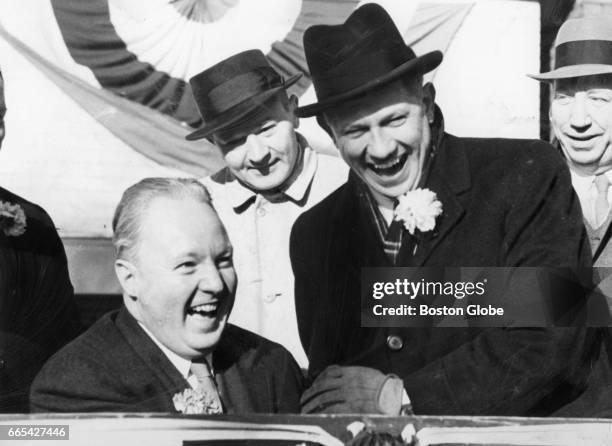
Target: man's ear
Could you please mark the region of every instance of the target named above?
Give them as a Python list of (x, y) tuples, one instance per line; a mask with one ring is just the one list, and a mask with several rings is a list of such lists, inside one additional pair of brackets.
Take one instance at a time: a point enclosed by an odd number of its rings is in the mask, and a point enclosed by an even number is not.
[(292, 124), (296, 130), (299, 126), (299, 118), (297, 114), (298, 104), (298, 99), (296, 95), (290, 95), (288, 99), (289, 110), (292, 116)]
[(137, 268), (129, 261), (122, 259), (116, 259), (114, 266), (116, 275), (125, 295), (129, 296), (131, 300), (136, 300), (139, 293), (138, 290)]
[(428, 81), (423, 87), (423, 102), (425, 106), (426, 110), (427, 118), (429, 123), (432, 123), (434, 119), (435, 99), (436, 92), (434, 87), (432, 83)]

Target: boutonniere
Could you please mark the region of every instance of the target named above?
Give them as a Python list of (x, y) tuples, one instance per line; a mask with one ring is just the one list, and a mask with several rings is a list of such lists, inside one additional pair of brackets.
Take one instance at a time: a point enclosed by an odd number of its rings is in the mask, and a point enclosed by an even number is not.
[(218, 414), (222, 413), (222, 408), (219, 406), (218, 401), (206, 392), (199, 390), (189, 388), (177, 393), (173, 397), (173, 403), (176, 410), (184, 414)]
[(394, 219), (401, 221), (412, 236), (417, 229), (421, 232), (432, 231), (435, 227), (436, 219), (442, 212), (442, 203), (438, 200), (436, 195), (432, 190), (417, 188), (398, 197), (398, 203), (394, 211)]
[(25, 213), (20, 205), (7, 202), (0, 201), (0, 227), (6, 236), (19, 236), (26, 232), (26, 218)]

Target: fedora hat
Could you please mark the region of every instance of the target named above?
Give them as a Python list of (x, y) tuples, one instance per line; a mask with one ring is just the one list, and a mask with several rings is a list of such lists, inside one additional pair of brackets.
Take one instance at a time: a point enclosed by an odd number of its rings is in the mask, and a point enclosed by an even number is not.
[(584, 18), (567, 20), (560, 28), (555, 43), (554, 53), (555, 65), (553, 71), (537, 74), (528, 74), (529, 77), (542, 81), (551, 81), (557, 79), (612, 73), (612, 20), (595, 17)]
[(360, 7), (353, 12), (342, 25), (316, 25), (307, 29), (304, 34), (304, 50), (318, 102), (298, 108), (298, 114), (303, 117), (313, 116), (339, 103), (356, 97), (408, 74), (415, 76), (426, 73), (436, 68), (442, 62), (442, 52), (434, 51), (418, 57), (405, 42), (390, 16), (380, 5), (370, 3)]
[(286, 80), (272, 68), (265, 56), (260, 50), (248, 50), (232, 56), (203, 71), (190, 79), (190, 83), (196, 103), (203, 121), (203, 125), (195, 131), (186, 136), (186, 140), (195, 140), (204, 138), (226, 126), (231, 125), (261, 107), (262, 103), (280, 91), (294, 84), (302, 75), (298, 73)]

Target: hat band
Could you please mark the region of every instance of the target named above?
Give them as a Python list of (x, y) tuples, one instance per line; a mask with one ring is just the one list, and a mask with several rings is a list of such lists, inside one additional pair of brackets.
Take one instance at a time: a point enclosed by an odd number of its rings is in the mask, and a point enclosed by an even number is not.
[(572, 41), (563, 43), (557, 46), (555, 52), (555, 68), (559, 68), (567, 66), (587, 64), (597, 64), (612, 65), (612, 41), (604, 40), (580, 40), (578, 41)]
[(210, 90), (205, 98), (205, 104), (204, 109), (207, 116), (216, 115), (225, 111), (252, 97), (271, 89), (282, 85), (282, 79), (275, 70), (270, 67), (261, 67), (247, 73), (241, 74), (232, 78)]

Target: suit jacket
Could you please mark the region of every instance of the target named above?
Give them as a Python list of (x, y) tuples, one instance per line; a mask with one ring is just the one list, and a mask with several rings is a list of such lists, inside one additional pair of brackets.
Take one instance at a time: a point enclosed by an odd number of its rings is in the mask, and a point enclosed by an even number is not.
[(0, 412), (27, 412), (29, 387), (34, 377), (47, 359), (61, 347), (80, 333), (81, 329), (71, 283), (69, 278), (65, 252), (52, 220), (42, 208), (0, 187), (0, 201), (4, 203), (17, 204), (23, 209), (26, 219), (26, 231), (21, 235), (7, 235), (0, 229)]
[[(330, 364), (367, 366), (401, 376), (416, 414), (545, 416), (554, 412), (584, 393), (589, 371), (601, 341), (595, 331), (576, 328), (533, 329), (433, 328), (360, 328), (360, 267), (390, 265), (375, 234), (373, 224), (360, 210), (352, 177), (344, 186), (300, 217), (293, 228), (290, 245), (292, 263), (296, 280), (296, 306), (300, 336), (310, 361), (309, 373), (314, 377)], [(400, 250), (398, 266), (470, 266), (474, 267), (565, 266), (590, 265), (590, 255), (577, 198), (573, 191), (568, 170), (562, 158), (546, 143), (533, 140), (459, 138), (443, 134), (425, 186), (436, 192), (444, 208), (436, 229), (422, 236), (415, 255), (404, 244)], [(397, 337), (404, 343), (398, 351)]]
[[(105, 315), (82, 335), (51, 358), (33, 382), (31, 394), (31, 409), (36, 412), (90, 412), (94, 411), (175, 412), (172, 396), (190, 387), (186, 380), (124, 307)], [(235, 326), (228, 324), (213, 354), (213, 365), (224, 405), (228, 413), (267, 412), (295, 412), (299, 410), (299, 399), (302, 388), (301, 371), (289, 353), (281, 346)]]

